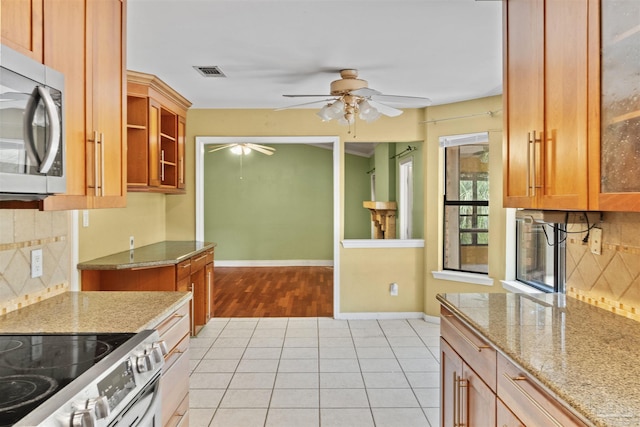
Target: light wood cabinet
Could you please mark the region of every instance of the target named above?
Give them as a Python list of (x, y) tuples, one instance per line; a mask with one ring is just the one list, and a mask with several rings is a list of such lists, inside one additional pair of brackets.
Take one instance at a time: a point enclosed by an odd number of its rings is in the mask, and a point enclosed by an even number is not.
[(210, 319), (213, 314), (213, 305), (214, 271), (213, 267), (214, 249), (207, 250), (196, 254), (176, 264), (160, 266), (153, 265), (148, 267), (108, 269), (95, 270), (89, 269), (81, 269), (82, 291), (171, 291), (192, 292), (192, 297), (190, 308), (190, 326), (191, 334), (195, 336)]
[(167, 352), (160, 382), (162, 405), (162, 414), (161, 425), (165, 427), (183, 425), (188, 425), (189, 369), (189, 335), (190, 329), (189, 306), (185, 304), (169, 315), (156, 328), (160, 335), (160, 340), (165, 342)]
[(12, 48), (17, 51), (22, 53), (39, 62), (43, 63), (43, 0), (0, 0), (0, 35), (1, 43)]
[(125, 166), (126, 142), (124, 132), (124, 84), (125, 60), (124, 53), (125, 3), (121, 0), (90, 1), (86, 0), (44, 0), (44, 63), (65, 74), (65, 130), (67, 173), (67, 190), (65, 194), (46, 198), (41, 207), (46, 210), (124, 207), (126, 203)]
[(441, 320), (440, 360), (441, 364), (441, 426), (479, 425), (486, 426), (496, 426), (496, 351), (461, 324), (447, 311), (443, 309)]
[(499, 355), (497, 368), (498, 378), (498, 396), (516, 419), (521, 420), (524, 426), (555, 427), (559, 426), (568, 427), (586, 427), (586, 425), (576, 417), (547, 392), (538, 386), (525, 371), (519, 368), (504, 356)]
[(186, 113), (191, 103), (154, 75), (131, 71), (127, 71), (127, 127), (128, 149), (127, 165), (128, 175), (128, 191), (136, 191), (174, 193), (185, 193), (185, 151)]
[(587, 76), (587, 22), (588, 0), (509, 0), (504, 3), (504, 71), (505, 141), (503, 154), (505, 175), (504, 184), (504, 207), (556, 209), (588, 209), (588, 203)]
[(590, 0), (589, 5), (589, 131), (591, 167), (589, 180), (591, 208), (610, 211), (640, 211), (640, 176), (637, 172), (640, 167), (640, 152), (637, 148), (640, 144), (640, 81), (638, 77), (640, 70), (640, 55), (637, 47), (640, 43), (640, 3), (634, 1)]
[(441, 427), (467, 426), (500, 427), (582, 427), (586, 426), (565, 406), (533, 381), (528, 373), (516, 367), (514, 363), (503, 355), (498, 353), (494, 347), (464, 324), (461, 320), (445, 308), (441, 306), (441, 337), (440, 341), (441, 385)]

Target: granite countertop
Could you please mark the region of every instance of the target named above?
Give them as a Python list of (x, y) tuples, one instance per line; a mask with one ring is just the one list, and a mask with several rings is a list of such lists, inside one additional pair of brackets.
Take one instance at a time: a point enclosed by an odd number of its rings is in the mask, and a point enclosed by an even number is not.
[(166, 316), (191, 299), (191, 292), (113, 292), (97, 292), (67, 292), (0, 316), (0, 333), (78, 333), (95, 332), (99, 333), (122, 332), (135, 332), (155, 328)]
[(165, 241), (140, 247), (130, 251), (124, 251), (88, 261), (81, 262), (76, 266), (80, 270), (112, 270), (151, 267), (173, 265), (216, 246), (214, 243), (195, 241)]
[(561, 294), (496, 294), (441, 294), (436, 297), (442, 305), (458, 316), (495, 346), (498, 351), (507, 356), (526, 370), (544, 387), (573, 408), (574, 412), (595, 426), (640, 427), (640, 364), (637, 359), (640, 348), (640, 322), (635, 321)]

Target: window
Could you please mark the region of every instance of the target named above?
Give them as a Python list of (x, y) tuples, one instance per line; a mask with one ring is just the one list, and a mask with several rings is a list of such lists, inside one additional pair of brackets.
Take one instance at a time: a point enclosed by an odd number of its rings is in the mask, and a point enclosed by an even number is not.
[(407, 159), (400, 161), (400, 169), (399, 173), (400, 177), (399, 189), (400, 187), (399, 202), (399, 217), (400, 239), (410, 239), (412, 235), (412, 228), (413, 218), (412, 214), (413, 208), (413, 158), (407, 158)]
[(440, 137), (440, 144), (445, 150), (444, 232), (443, 269), (488, 274), (489, 197), (489, 149), (487, 133)]

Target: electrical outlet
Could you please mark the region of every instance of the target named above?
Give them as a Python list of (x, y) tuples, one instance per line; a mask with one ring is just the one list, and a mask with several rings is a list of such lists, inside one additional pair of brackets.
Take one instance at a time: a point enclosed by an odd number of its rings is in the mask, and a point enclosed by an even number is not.
[(89, 211), (87, 210), (83, 210), (82, 215), (82, 226), (86, 228), (87, 227), (89, 226)]
[(134, 250), (134, 236), (130, 236), (129, 239), (129, 246), (130, 250)]
[(42, 249), (36, 249), (31, 251), (31, 278), (35, 278), (43, 276), (43, 264)]
[(589, 233), (589, 245), (591, 253), (598, 255), (600, 255), (602, 251), (602, 228), (592, 228)]
[(390, 295), (393, 296), (398, 296), (398, 284), (396, 283), (391, 283), (389, 289)]

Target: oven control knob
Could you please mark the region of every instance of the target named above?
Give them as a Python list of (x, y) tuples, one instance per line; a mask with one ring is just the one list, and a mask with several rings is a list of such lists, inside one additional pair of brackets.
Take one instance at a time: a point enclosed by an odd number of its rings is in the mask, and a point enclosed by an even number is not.
[(152, 354), (153, 360), (156, 364), (161, 363), (164, 359), (163, 354), (160, 348), (155, 346), (151, 348), (150, 352), (151, 356)]
[(73, 412), (71, 418), (71, 427), (95, 427), (95, 417), (92, 411), (87, 409), (83, 410), (78, 410)]
[(102, 396), (92, 399), (88, 399), (86, 403), (86, 409), (94, 412), (96, 419), (103, 419), (109, 416), (110, 410), (108, 400), (106, 396)]
[(145, 354), (137, 357), (136, 363), (138, 372), (142, 373), (150, 371), (153, 369), (154, 365), (152, 358), (150, 354)]
[(165, 356), (168, 354), (168, 350), (166, 342), (163, 339), (162, 341), (158, 341), (153, 343), (153, 348), (159, 348), (163, 356)]

